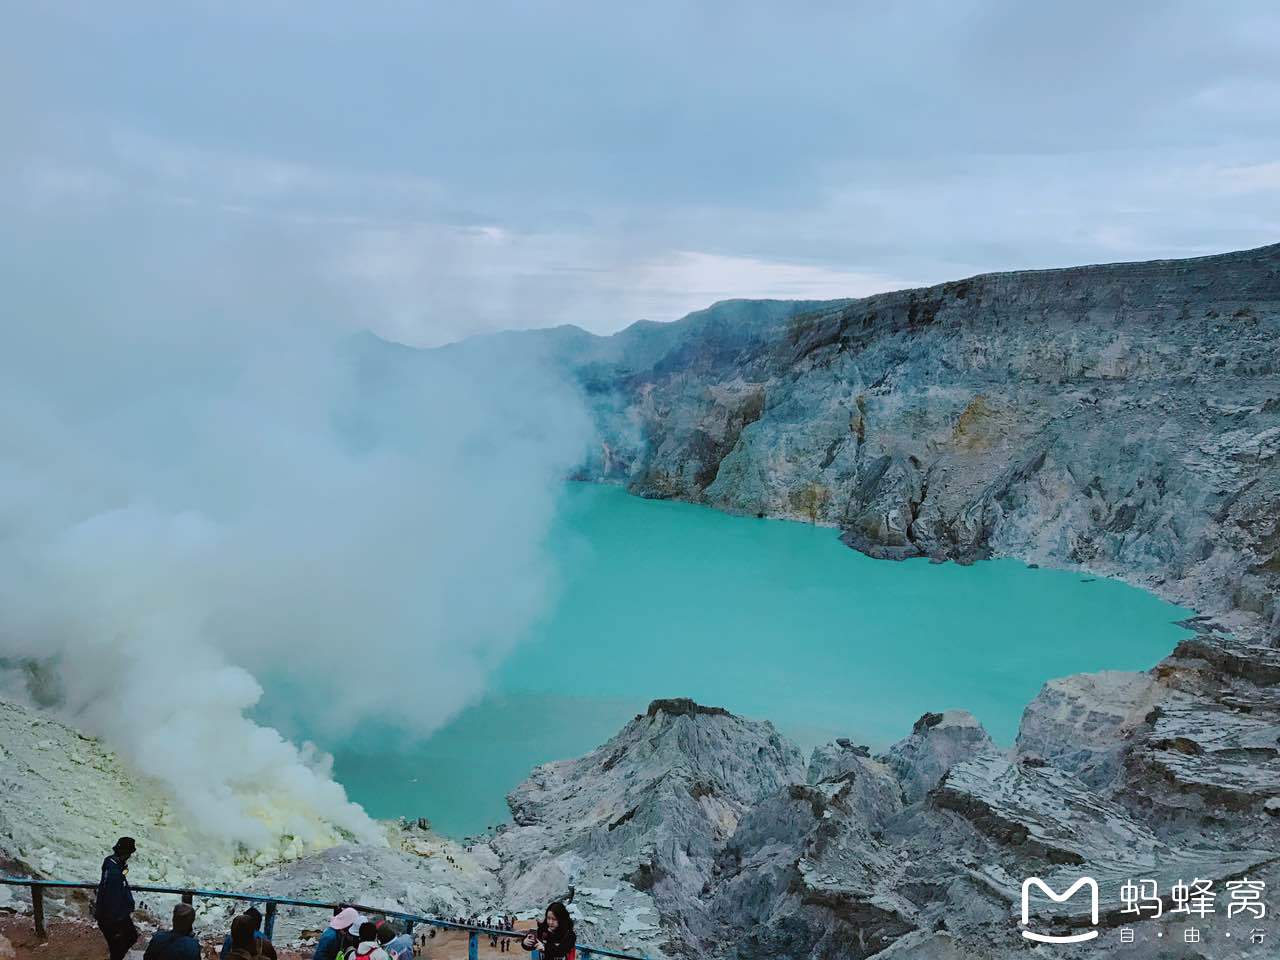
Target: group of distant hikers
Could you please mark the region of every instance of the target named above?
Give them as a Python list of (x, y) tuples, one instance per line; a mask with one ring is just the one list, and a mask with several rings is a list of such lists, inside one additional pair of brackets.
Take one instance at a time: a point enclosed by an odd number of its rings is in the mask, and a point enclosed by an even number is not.
[[(514, 932), (516, 919), (513, 915), (486, 916), (482, 918), (477, 912), (468, 916), (458, 915), (447, 919), (460, 926), (482, 927), (489, 931), (499, 931)], [(512, 938), (502, 936), (496, 932), (490, 932), (489, 937), (491, 947), (496, 949), (500, 952), (509, 952), (509, 946)]]
[[(367, 920), (353, 907), (344, 907), (334, 915), (318, 940), (311, 960), (412, 960), (415, 954), (413, 937), (389, 919)], [(140, 937), (131, 917), (136, 905), (127, 878), (129, 858), (136, 852), (136, 841), (130, 837), (121, 837), (103, 863), (97, 894), (95, 917), (108, 946), (110, 960), (123, 960)], [(525, 951), (538, 951), (543, 960), (576, 960), (576, 936), (572, 919), (563, 902), (550, 903), (542, 920), (519, 941)], [(144, 960), (201, 960), (201, 948), (194, 934), (195, 909), (188, 903), (180, 903), (174, 907), (171, 928), (155, 933), (144, 952)], [(253, 906), (232, 920), (220, 953), (220, 960), (276, 960), (276, 950), (262, 929), (263, 915)], [(491, 929), (514, 930), (514, 917), (486, 918)], [(510, 938), (493, 934), (491, 944), (501, 940), (502, 951)]]

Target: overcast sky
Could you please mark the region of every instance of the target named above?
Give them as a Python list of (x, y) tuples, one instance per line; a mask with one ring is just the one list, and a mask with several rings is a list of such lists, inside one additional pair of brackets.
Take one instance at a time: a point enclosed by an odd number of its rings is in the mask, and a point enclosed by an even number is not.
[(484, 330), (572, 323), (605, 333), (640, 318), (667, 320), (726, 296), (837, 297), (950, 279), (988, 270), (1201, 254), (1280, 241), (1280, 7), (1274, 3), (1007, 2), (871, 3), (588, 3), (49, 2), (8, 5), (0, 48), (0, 256), (11, 318), (46, 325), (74, 312), (105, 324), (148, 312), (182, 325), (186, 313), (269, 322), (276, 314), (367, 328), (406, 342), (432, 345)]

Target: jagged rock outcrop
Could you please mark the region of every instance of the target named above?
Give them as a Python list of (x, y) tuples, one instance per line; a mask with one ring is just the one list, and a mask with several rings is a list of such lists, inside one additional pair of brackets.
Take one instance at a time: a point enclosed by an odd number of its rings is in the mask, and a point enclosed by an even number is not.
[[(1021, 880), (1037, 875), (1061, 890), (1087, 871), (1100, 885), (1104, 931), (1135, 920), (1121, 914), (1121, 886), (1130, 879), (1155, 878), (1167, 892), (1178, 879), (1280, 878), (1280, 830), (1264, 803), (1240, 804), (1236, 797), (1207, 790), (1199, 770), (1173, 772), (1188, 782), (1171, 790), (1172, 805), (1157, 809), (1140, 773), (1150, 752), (1167, 750), (1156, 713), (1194, 700), (1192, 669), (1173, 656), (1142, 684), (1135, 676), (1106, 674), (1053, 684), (1027, 712), (1020, 743), (1038, 749), (1005, 755), (963, 711), (927, 715), (880, 760), (847, 739), (815, 749), (806, 771), (792, 748), (771, 729), (681, 700), (667, 713), (658, 701), (605, 747), (580, 760), (542, 767), (510, 797), (519, 825), (495, 838), (493, 845), (514, 888), (547, 864), (540, 897), (574, 886), (655, 927), (628, 944), (666, 956), (824, 960), (867, 957), (964, 956), (1007, 958), (1024, 955), (1017, 927)], [(1266, 715), (1249, 724), (1241, 718), (1218, 727), (1223, 744), (1265, 746)], [(1078, 903), (1052, 908), (1043, 921), (1058, 931), (1090, 925)], [(588, 925), (596, 942), (625, 940), (616, 918), (595, 915)], [(1269, 689), (1238, 687), (1220, 695), (1266, 702)], [(1194, 818), (1187, 818), (1177, 796), (1184, 790), (1197, 796)], [(1278, 792), (1255, 778), (1258, 799)], [(1112, 771), (1089, 782), (1068, 766), (1087, 772)], [(1201, 956), (1227, 957), (1220, 945)], [(1151, 708), (1135, 722), (1135, 704)], [(1070, 948), (1062, 956), (1089, 956)]]
[(994, 754), (998, 750), (978, 721), (967, 711), (950, 710), (940, 713), (927, 713), (917, 720), (911, 735), (891, 746), (883, 758), (902, 781), (905, 798), (910, 802), (919, 800), (936, 787), (949, 770), (958, 763), (983, 754)]
[(708, 921), (699, 904), (712, 879), (718, 850), (735, 832), (744, 813), (782, 788), (805, 781), (805, 761), (800, 751), (769, 724), (748, 721), (686, 699), (656, 700), (610, 741), (584, 758), (543, 765), (508, 798), (514, 825), (496, 835), (491, 845), (502, 861), (501, 876), (510, 902), (545, 903), (571, 889), (587, 888), (609, 903), (609, 911), (584, 911), (584, 937), (609, 945), (683, 952), (670, 944), (702, 944), (708, 934)]
[(1153, 817), (1233, 834), (1241, 824), (1254, 824), (1280, 794), (1280, 652), (1272, 648), (1238, 646), (1220, 638), (1217, 643), (1203, 639), (1183, 642), (1176, 651), (1153, 671), (1158, 694), (1144, 724), (1135, 732), (1127, 757), (1123, 788), (1146, 805)]
[(1049, 681), (1024, 711), (1016, 746), (1018, 756), (1044, 759), (1058, 768), (1075, 774), (1091, 786), (1098, 787), (1112, 783), (1121, 771), (1124, 747), (1128, 736), (1145, 722), (1153, 707), (1158, 694), (1156, 681), (1150, 674), (1108, 671), (1094, 674), (1081, 674)]
[(871, 826), (880, 826), (890, 817), (900, 812), (905, 803), (903, 784), (896, 776), (892, 767), (880, 759), (872, 759), (867, 748), (855, 746), (848, 740), (840, 740), (835, 743), (817, 747), (812, 753), (808, 770), (809, 783), (821, 786), (836, 784), (846, 788), (846, 799), (863, 813)]

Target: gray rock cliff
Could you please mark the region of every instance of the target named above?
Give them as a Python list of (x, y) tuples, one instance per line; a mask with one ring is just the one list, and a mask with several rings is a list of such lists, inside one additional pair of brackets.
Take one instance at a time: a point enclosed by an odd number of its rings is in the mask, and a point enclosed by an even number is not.
[(640, 324), (607, 338), (556, 331), (542, 340), (585, 387), (599, 427), (598, 445), (580, 477), (619, 483), (641, 496), (684, 499), (740, 513), (794, 518), (838, 526), (849, 544), (874, 556), (972, 559), (999, 554), (1118, 576), (1226, 620), (1236, 630), (1276, 629), (1280, 548), (1280, 245), (1205, 258), (986, 275), (932, 287), (832, 303), (728, 301), (669, 325)]

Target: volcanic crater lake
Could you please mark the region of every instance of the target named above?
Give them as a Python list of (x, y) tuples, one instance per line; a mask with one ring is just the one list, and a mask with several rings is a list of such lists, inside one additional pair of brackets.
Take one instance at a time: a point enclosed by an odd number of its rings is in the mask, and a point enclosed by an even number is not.
[(508, 820), (504, 796), (540, 762), (582, 755), (604, 742), (654, 698), (684, 696), (752, 718), (768, 719), (805, 748), (842, 736), (879, 749), (906, 735), (921, 713), (956, 707), (972, 711), (999, 744), (1012, 744), (1022, 711), (1046, 680), (1080, 672), (1148, 669), (1188, 633), (1174, 623), (1191, 612), (1119, 582), (997, 559), (970, 565), (875, 561), (844, 546), (833, 529), (791, 522), (735, 517), (695, 505), (638, 499), (614, 487), (568, 484), (549, 544), (561, 584), (551, 609), (492, 679), (488, 695), (427, 739), (406, 743), (403, 735), (382, 740), (389, 752), (379, 752), (367, 737), (352, 745), (324, 744), (335, 753), (335, 774), (356, 801), (376, 817), (427, 816), (441, 833), (462, 837)]

